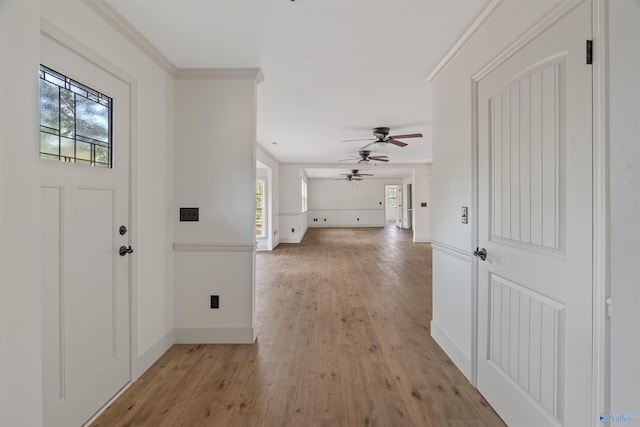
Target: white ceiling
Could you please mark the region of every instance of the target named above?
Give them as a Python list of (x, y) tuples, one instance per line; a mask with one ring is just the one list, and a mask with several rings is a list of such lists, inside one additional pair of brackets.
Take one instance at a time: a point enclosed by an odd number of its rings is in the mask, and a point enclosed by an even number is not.
[[(487, 4), (489, 0), (295, 0), (112, 0), (106, 1), (179, 68), (227, 68), (260, 67), (265, 81), (258, 86), (258, 142), (279, 161), (291, 163), (331, 163), (355, 155), (366, 142), (340, 142), (347, 139), (372, 138), (372, 127), (385, 126), (392, 128), (390, 134), (422, 133), (425, 137), (405, 140), (409, 145), (403, 148), (388, 146), (374, 151), (389, 156), (390, 162), (384, 166), (388, 174), (394, 165), (430, 162), (432, 158), (431, 121), (431, 89), (425, 78), (444, 56)], [(342, 174), (355, 167), (355, 162), (340, 163)]]

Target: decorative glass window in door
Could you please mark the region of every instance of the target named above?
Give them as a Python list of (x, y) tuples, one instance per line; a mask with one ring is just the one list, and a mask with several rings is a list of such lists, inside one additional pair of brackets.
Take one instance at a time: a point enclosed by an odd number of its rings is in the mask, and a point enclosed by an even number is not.
[(387, 206), (390, 208), (396, 208), (397, 206), (397, 188), (394, 186), (391, 186), (387, 187)]
[(264, 237), (266, 234), (264, 218), (264, 193), (265, 181), (261, 179), (256, 179), (256, 213), (255, 217), (256, 231), (256, 237)]
[(112, 168), (112, 113), (113, 99), (56, 71), (41, 65), (39, 73), (40, 99), (40, 157), (65, 162), (84, 164), (97, 167)]

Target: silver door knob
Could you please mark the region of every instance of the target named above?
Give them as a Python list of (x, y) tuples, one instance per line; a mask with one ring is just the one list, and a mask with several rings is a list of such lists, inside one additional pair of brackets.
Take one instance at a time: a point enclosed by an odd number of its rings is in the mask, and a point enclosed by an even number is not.
[(478, 257), (483, 261), (487, 260), (486, 259), (487, 253), (485, 248), (479, 248), (477, 247), (475, 251), (474, 250), (473, 255)]

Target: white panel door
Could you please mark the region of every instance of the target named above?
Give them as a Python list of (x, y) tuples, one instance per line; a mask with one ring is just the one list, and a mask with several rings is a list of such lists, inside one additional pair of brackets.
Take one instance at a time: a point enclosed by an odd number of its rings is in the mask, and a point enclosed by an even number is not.
[(78, 426), (83, 424), (130, 381), (130, 336), (129, 255), (119, 256), (119, 246), (128, 246), (130, 232), (120, 235), (120, 225), (129, 226), (130, 86), (113, 75), (43, 34), (41, 38), (41, 60), (43, 65), (82, 83), (113, 98), (113, 169), (42, 159), (43, 281), (43, 391), (44, 421), (46, 426)]
[(403, 197), (402, 186), (397, 184), (396, 189), (396, 226), (400, 228), (402, 227), (402, 211)]
[(590, 38), (590, 2), (584, 2), (492, 71), (478, 83), (479, 178), (478, 183), (479, 198), (478, 239), (480, 248), (486, 249), (486, 261), (478, 260), (478, 332), (477, 377), (478, 388), (508, 424), (515, 426), (585, 426), (593, 424), (591, 406), (592, 342), (592, 197), (591, 66), (585, 60), (586, 41)]

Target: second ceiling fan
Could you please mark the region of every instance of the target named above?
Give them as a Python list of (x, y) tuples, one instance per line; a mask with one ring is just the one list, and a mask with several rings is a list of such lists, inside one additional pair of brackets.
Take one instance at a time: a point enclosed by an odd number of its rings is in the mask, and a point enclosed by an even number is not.
[(342, 142), (362, 141), (367, 140), (371, 142), (360, 149), (365, 149), (374, 144), (385, 144), (389, 143), (401, 147), (408, 145), (408, 144), (398, 139), (416, 138), (420, 138), (424, 136), (420, 133), (406, 134), (389, 136), (390, 128), (388, 127), (374, 127), (373, 130), (373, 134), (375, 138), (348, 140)]
[(358, 155), (354, 157), (346, 159), (338, 160), (339, 161), (350, 161), (357, 160), (357, 163), (369, 162), (371, 160), (385, 162), (389, 162), (388, 156), (384, 155), (374, 155), (373, 157), (371, 151), (367, 150), (359, 150)]

